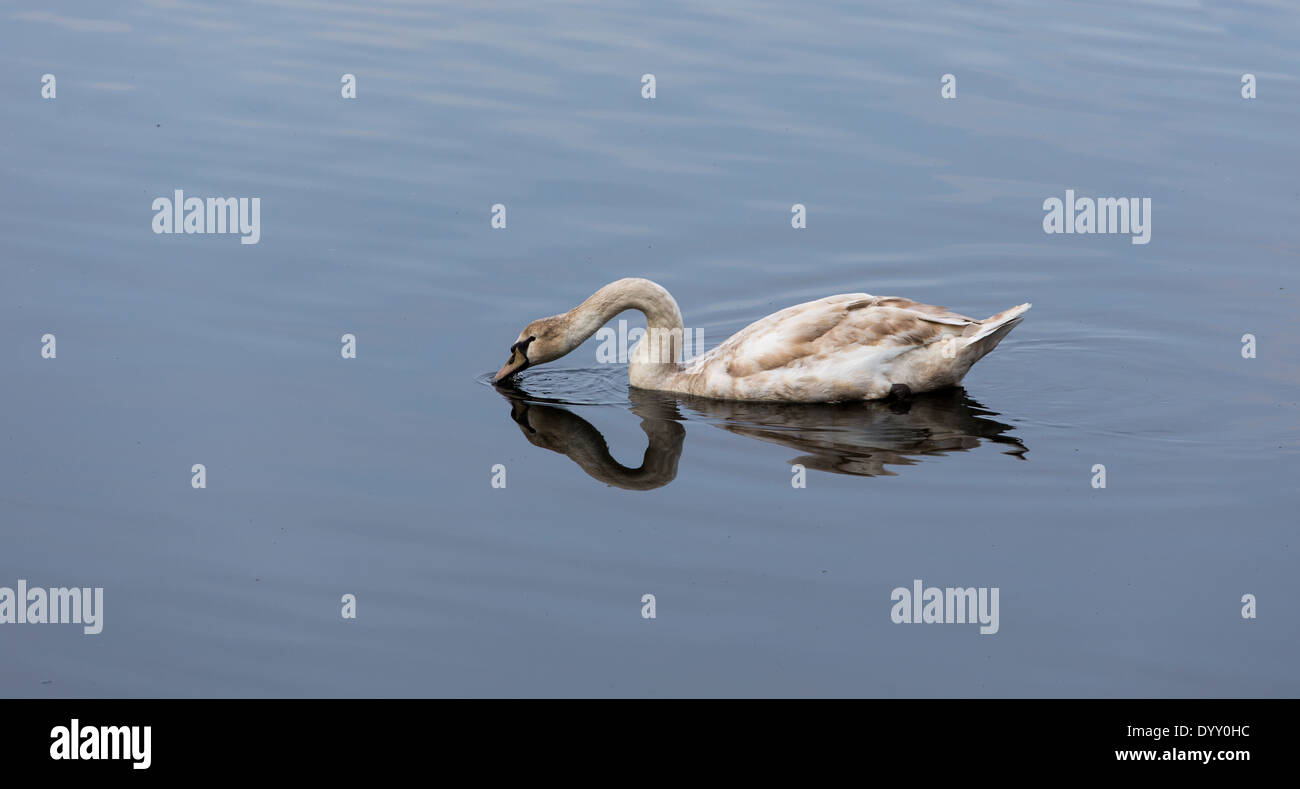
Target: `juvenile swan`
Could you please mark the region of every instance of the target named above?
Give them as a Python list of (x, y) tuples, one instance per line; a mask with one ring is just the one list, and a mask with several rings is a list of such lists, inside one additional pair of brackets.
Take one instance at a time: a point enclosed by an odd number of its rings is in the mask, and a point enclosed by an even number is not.
[(681, 362), (683, 319), (674, 298), (663, 287), (647, 279), (626, 277), (601, 288), (580, 305), (565, 313), (533, 321), (520, 333), (494, 382), (501, 382), (529, 367), (549, 362), (569, 353), (620, 312), (634, 308), (646, 315), (647, 332), (629, 354), (629, 381), (633, 387), (728, 400), (803, 402), (841, 402), (899, 397), (957, 385), (974, 363), (992, 350), (1021, 319), (1031, 304), (1020, 305), (980, 321), (941, 308), (896, 297), (878, 297), (863, 293), (836, 295), (786, 308), (751, 324), (715, 348), (688, 361)]

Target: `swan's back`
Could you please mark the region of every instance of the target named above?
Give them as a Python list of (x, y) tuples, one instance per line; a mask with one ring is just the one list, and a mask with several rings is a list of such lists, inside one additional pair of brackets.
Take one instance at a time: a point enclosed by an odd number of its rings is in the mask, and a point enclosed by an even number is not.
[(888, 396), (895, 385), (902, 384), (915, 394), (958, 384), (974, 362), (992, 350), (1019, 321), (1030, 305), (1024, 304), (980, 322), (944, 308), (895, 297), (877, 297), (863, 293), (837, 295), (783, 309), (750, 325), (714, 349), (686, 363), (670, 388), (689, 394), (730, 399), (829, 402), (880, 399)]

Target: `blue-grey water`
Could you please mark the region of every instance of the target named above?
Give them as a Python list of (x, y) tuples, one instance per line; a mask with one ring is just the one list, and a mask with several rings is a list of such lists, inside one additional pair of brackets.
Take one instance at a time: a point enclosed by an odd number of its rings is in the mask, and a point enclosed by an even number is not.
[[(1300, 155), (1300, 7), (1276, 2), (578, 3), (31, 2), (0, 6), (0, 586), (103, 587), (103, 632), (70, 625), (0, 623), (0, 696), (858, 695), (883, 696), (1294, 696), (1300, 693), (1296, 520)], [(784, 306), (844, 291), (903, 296), (980, 317), (1032, 300), (1029, 317), (953, 391), (911, 403), (810, 408), (733, 405), (628, 391), (625, 366), (597, 363), (597, 340), (501, 392), (486, 383), (527, 321), (566, 310), (622, 276), (646, 276), (668, 287), (707, 345)], [(154, 198), (186, 195), (261, 198), (260, 243), (242, 245), (236, 235), (154, 234)], [(1078, 195), (1151, 197), (1151, 237), (1045, 234), (1043, 201)], [(999, 628), (891, 622), (891, 591), (913, 584), (1000, 589)], [(792, 204), (807, 206), (807, 229), (791, 228)], [(492, 205), (506, 206), (507, 227), (492, 228)], [(343, 74), (356, 76), (356, 99), (342, 98)], [(356, 336), (356, 359), (341, 356), (343, 334)], [(642, 74), (655, 75), (656, 97), (642, 98)], [(956, 77), (956, 98), (941, 97), (943, 74)], [(206, 489), (192, 487), (194, 463), (206, 466)], [(42, 75), (55, 75), (55, 98), (42, 98)], [(342, 617), (345, 594), (356, 595), (356, 619)]]

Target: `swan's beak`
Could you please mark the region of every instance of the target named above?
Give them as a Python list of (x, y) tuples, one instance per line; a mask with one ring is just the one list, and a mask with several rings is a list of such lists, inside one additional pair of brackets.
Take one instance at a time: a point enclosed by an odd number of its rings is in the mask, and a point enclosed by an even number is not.
[(505, 365), (494, 376), (493, 383), (499, 383), (518, 373), (530, 365), (524, 352), (518, 347), (514, 347), (511, 352), (511, 356)]

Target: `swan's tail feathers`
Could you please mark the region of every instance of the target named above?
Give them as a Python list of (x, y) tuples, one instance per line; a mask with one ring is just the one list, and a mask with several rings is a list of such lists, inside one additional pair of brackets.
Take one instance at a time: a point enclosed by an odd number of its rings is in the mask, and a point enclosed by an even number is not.
[(1031, 303), (1025, 303), (1009, 309), (985, 319), (976, 326), (970, 327), (975, 329), (974, 333), (964, 339), (966, 348), (977, 351), (979, 358), (993, 350), (1010, 331), (1023, 320), (1023, 316), (1031, 307)]

